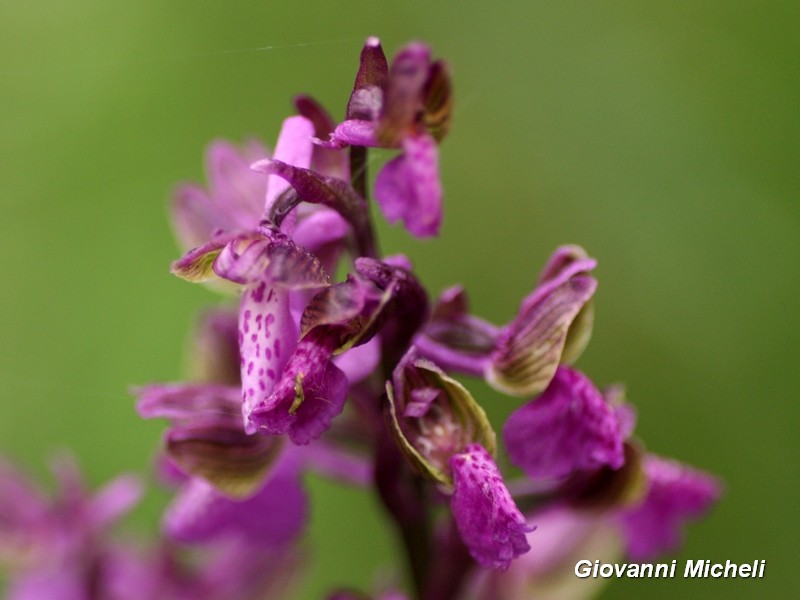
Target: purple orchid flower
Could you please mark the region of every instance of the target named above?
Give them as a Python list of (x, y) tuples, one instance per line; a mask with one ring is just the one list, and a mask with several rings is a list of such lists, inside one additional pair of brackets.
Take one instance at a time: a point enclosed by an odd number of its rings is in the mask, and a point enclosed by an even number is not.
[(262, 545), (256, 549), (247, 544), (237, 543), (226, 543), (215, 546), (215, 554), (198, 568), (198, 578), (206, 589), (192, 598), (212, 598), (216, 600), (250, 600), (264, 598), (288, 598), (294, 596), (295, 588), (301, 577), (308, 557), (302, 549), (282, 547), (273, 549), (264, 549)]
[[(137, 408), (142, 418), (167, 418), (171, 424), (164, 437), (165, 467), (169, 480), (183, 482), (183, 473), (204, 478), (224, 494), (241, 498), (251, 495), (261, 485), (276, 459), (284, 452), (280, 438), (269, 435), (250, 436), (245, 432), (241, 417), (241, 389), (237, 315), (226, 309), (215, 309), (204, 313), (198, 323), (190, 360), (196, 383), (150, 385), (134, 390), (139, 399)], [(320, 473), (340, 480), (362, 485), (371, 478), (363, 458), (336, 444), (321, 440), (299, 453), (298, 448), (291, 451), (303, 456), (302, 463)], [(349, 382), (357, 383), (373, 370), (379, 357), (379, 347), (370, 342), (332, 359), (341, 367)]]
[(301, 532), (307, 520), (308, 502), (300, 481), (302, 463), (300, 457), (290, 452), (284, 452), (273, 465), (270, 473), (264, 484), (252, 495), (243, 499), (229, 497), (222, 494), (204, 479), (197, 477), (192, 478), (182, 487), (177, 496), (164, 515), (164, 530), (170, 538), (183, 543), (198, 544), (228, 540), (241, 540), (255, 548), (277, 548), (294, 541)]
[(14, 600), (41, 600), (47, 598), (63, 598), (67, 600), (90, 600), (101, 568), (108, 560), (114, 549), (107, 540), (108, 529), (137, 503), (142, 490), (138, 480), (130, 476), (119, 477), (94, 494), (88, 492), (72, 460), (63, 459), (53, 467), (59, 485), (57, 496), (48, 498), (9, 463), (0, 462), (0, 561), (7, 563), (12, 570), (8, 597)]
[[(367, 344), (381, 329), (384, 346), (391, 339), (390, 347), (403, 349), (426, 316), (427, 300), (417, 281), (407, 269), (371, 259), (361, 258), (356, 261), (356, 273), (349, 275), (347, 281), (325, 288), (308, 304), (301, 320), (300, 340), (284, 368), (282, 378), (271, 390), (270, 395), (252, 410), (250, 420), (259, 430), (277, 434), (287, 432), (295, 444), (304, 444), (316, 438), (329, 428), (333, 418), (342, 411), (348, 380), (332, 362), (334, 354)], [(362, 350), (370, 364), (375, 364), (375, 346)], [(405, 332), (401, 335), (389, 325), (400, 321)]]
[(437, 236), (441, 223), (441, 204), (442, 190), (439, 176), (437, 142), (443, 138), (449, 126), (451, 95), (450, 81), (444, 62), (431, 60), (430, 49), (422, 43), (411, 43), (399, 52), (389, 68), (377, 38), (368, 38), (362, 53), (360, 67), (348, 107), (348, 118), (334, 129), (329, 140), (319, 143), (327, 147), (338, 148), (348, 146), (401, 148), (401, 154), (388, 162), (378, 175), (375, 185), (375, 197), (390, 224), (402, 219), (408, 231), (418, 237)]
[(618, 470), (624, 463), (623, 443), (627, 433), (623, 428), (615, 410), (584, 374), (561, 365), (546, 390), (538, 398), (527, 403), (510, 415), (504, 427), (504, 440), (512, 462), (534, 480), (563, 479), (577, 471), (593, 471), (605, 466)]
[[(286, 232), (273, 225), (260, 225), (245, 231), (217, 231), (208, 243), (191, 251), (173, 266), (173, 272), (189, 280), (202, 281), (216, 276), (242, 286), (243, 290), (239, 318), (239, 350), (241, 359), (242, 409), (246, 430), (251, 434), (257, 430), (250, 417), (257, 406), (269, 405), (269, 399), (297, 342), (297, 324), (291, 310), (293, 294), (327, 285), (328, 279), (320, 258), (295, 242)], [(286, 119), (276, 148), (275, 160), (302, 168), (310, 166), (314, 146), (309, 142), (314, 132), (312, 121), (299, 116)], [(306, 384), (324, 392), (319, 398), (327, 402), (321, 411), (327, 417), (341, 409), (346, 391), (346, 380), (339, 369), (330, 362), (320, 373), (320, 377)], [(344, 232), (329, 225), (342, 222), (335, 212), (324, 213), (328, 221), (325, 226), (312, 229), (316, 234), (308, 235), (308, 241), (319, 247), (341, 238)], [(264, 215), (270, 215), (289, 189), (289, 183), (279, 176), (270, 175), (267, 182)], [(295, 218), (282, 218), (283, 229), (304, 236)], [(290, 423), (284, 421), (282, 433), (289, 429)], [(318, 427), (314, 435), (322, 432)]]
[[(171, 425), (165, 436), (165, 456), (170, 466), (183, 476), (177, 479), (180, 492), (164, 516), (164, 529), (170, 538), (185, 543), (215, 544), (228, 540), (238, 540), (249, 545), (270, 549), (286, 545), (301, 533), (307, 520), (308, 500), (301, 484), (301, 476), (312, 459), (322, 459), (321, 470), (338, 474), (345, 468), (360, 469), (360, 464), (341, 456), (328, 446), (320, 447), (315, 443), (313, 453), (285, 443), (281, 436), (246, 435), (240, 416), (240, 395), (238, 386), (201, 383), (150, 386), (139, 390), (138, 410), (144, 418), (160, 417), (170, 419)], [(349, 480), (365, 481), (367, 475), (347, 474)]]
[(413, 346), (400, 362), (394, 373), (393, 384), (388, 386), (391, 430), (401, 449), (418, 471), (440, 484), (443, 489), (451, 493), (451, 509), (458, 531), (471, 556), (484, 567), (505, 570), (514, 558), (528, 551), (530, 547), (525, 540), (526, 533), (532, 530), (512, 499), (491, 454), (494, 450), (495, 436), (485, 414), (464, 387), (428, 361), (419, 358)]
[(275, 461), (283, 454), (282, 440), (273, 436), (252, 436), (245, 433), (241, 420), (239, 387), (201, 383), (197, 384), (180, 384), (154, 385), (136, 390), (139, 397), (137, 408), (142, 418), (168, 418), (171, 424), (164, 437), (164, 452), (171, 464), (187, 475), (203, 478), (222, 492), (232, 497), (247, 498), (263, 485)]
[(545, 389), (561, 363), (571, 363), (579, 357), (588, 342), (591, 332), (593, 313), (591, 299), (596, 287), (596, 280), (588, 274), (596, 266), (596, 261), (588, 257), (582, 248), (575, 246), (562, 246), (554, 252), (541, 275), (537, 287), (523, 301), (517, 316), (501, 329), (469, 313), (466, 294), (462, 288), (454, 287), (445, 292), (434, 309), (432, 319), (415, 342), (421, 353), (446, 369), (484, 378), (496, 389), (515, 396), (534, 396)]
[(204, 245), (217, 231), (247, 231), (255, 228), (259, 222), (266, 192), (266, 180), (249, 169), (252, 163), (267, 157), (268, 153), (261, 143), (254, 140), (249, 142), (240, 150), (227, 141), (213, 141), (206, 153), (206, 174), (208, 182), (208, 189), (193, 183), (182, 184), (175, 190), (171, 207), (172, 223), (181, 247), (188, 249)]
[(165, 514), (164, 527), (170, 538), (186, 543), (216, 544), (231, 539), (271, 549), (284, 545), (297, 537), (305, 526), (308, 502), (301, 484), (302, 473), (310, 469), (336, 480), (363, 486), (371, 480), (371, 469), (363, 460), (321, 440), (303, 448), (285, 443), (281, 436), (246, 435), (239, 417), (239, 387), (201, 383), (190, 384), (154, 385), (139, 390), (138, 410), (144, 418), (160, 417), (170, 419), (171, 425), (165, 436), (165, 455), (172, 470), (177, 469), (182, 477), (171, 477), (179, 486), (178, 496)]
[(715, 477), (672, 460), (665, 459), (651, 454), (645, 457), (644, 466), (648, 488), (643, 500), (636, 506), (628, 508), (619, 514), (620, 525), (625, 535), (628, 556), (637, 561), (648, 561), (665, 552), (674, 550), (681, 545), (683, 522), (701, 517), (718, 499), (721, 493), (721, 485)]
[(458, 600), (528, 600), (532, 598), (557, 598), (561, 600), (581, 600), (593, 597), (608, 580), (601, 578), (577, 579), (573, 570), (577, 560), (590, 558), (612, 563), (620, 558), (622, 551), (622, 544), (619, 533), (610, 521), (599, 518), (594, 514), (576, 512), (562, 507), (545, 509), (533, 515), (537, 525), (536, 531), (528, 535), (528, 542), (534, 546), (534, 551), (528, 553), (512, 563), (507, 571), (485, 570), (475, 571), (468, 580)]
[[(252, 140), (240, 150), (228, 142), (218, 141), (211, 144), (206, 154), (208, 189), (192, 183), (179, 185), (175, 192), (171, 208), (173, 226), (181, 246), (185, 249), (202, 248), (223, 234), (245, 233), (257, 230), (266, 215), (289, 187), (280, 177), (265, 177), (250, 168), (253, 164), (268, 158), (267, 150), (259, 142)], [(346, 177), (346, 165), (340, 156), (330, 158), (331, 151), (311, 145), (312, 136), (331, 130), (332, 122), (322, 108), (307, 97), (297, 102), (314, 122), (300, 115), (285, 120), (275, 150), (274, 159), (298, 166), (319, 165), (331, 173)], [(302, 246), (312, 248), (320, 256), (335, 258), (337, 253), (325, 252), (327, 245), (345, 235), (345, 222), (333, 211), (320, 205), (292, 212), (284, 230)], [(322, 260), (329, 265), (333, 260)]]
[(479, 444), (470, 444), (460, 453), (453, 455), (450, 460), (454, 485), (453, 495), (451, 504), (455, 520), (464, 542), (475, 560), (484, 567), (506, 570), (513, 559), (529, 551), (531, 547), (525, 536), (534, 529), (520, 512), (504, 484), (500, 472), (490, 454)]
[(716, 479), (705, 473), (674, 461), (647, 454), (644, 460), (647, 489), (633, 505), (617, 506), (610, 510), (579, 510), (559, 500), (531, 515), (538, 525), (534, 536), (529, 534), (528, 541), (535, 548), (547, 551), (533, 551), (513, 562), (507, 572), (489, 571), (474, 572), (459, 600), (490, 600), (496, 598), (519, 600), (542, 596), (577, 600), (594, 596), (606, 580), (602, 578), (575, 578), (575, 564), (578, 559), (599, 560), (606, 563), (618, 562), (624, 556), (634, 562), (649, 562), (666, 552), (679, 548), (683, 523), (698, 518), (706, 513), (719, 496), (721, 487)]
[(202, 375), (211, 381), (186, 384), (153, 385), (137, 390), (139, 414), (146, 418), (166, 418), (171, 422), (164, 439), (164, 452), (169, 466), (181, 476), (171, 478), (177, 481), (180, 491), (164, 517), (164, 529), (172, 539), (187, 543), (217, 544), (231, 540), (268, 550), (283, 546), (297, 537), (305, 526), (308, 502), (299, 479), (308, 466), (329, 475), (362, 485), (371, 478), (365, 464), (330, 444), (316, 443), (307, 449), (285, 444), (282, 437), (265, 435), (252, 436), (246, 433), (241, 420), (239, 372), (231, 367), (240, 364), (236, 334), (237, 320), (235, 315), (225, 309), (206, 312), (197, 328), (194, 366), (203, 365)]

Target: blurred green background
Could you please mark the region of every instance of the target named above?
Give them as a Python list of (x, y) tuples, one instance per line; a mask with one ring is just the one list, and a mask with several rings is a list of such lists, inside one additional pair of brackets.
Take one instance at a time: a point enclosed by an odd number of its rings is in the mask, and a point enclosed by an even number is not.
[[(433, 293), (456, 281), (469, 287), (475, 311), (499, 323), (510, 319), (553, 247), (563, 242), (582, 243), (600, 262), (595, 337), (578, 365), (600, 385), (623, 380), (640, 412), (638, 431), (651, 449), (719, 474), (727, 484), (725, 498), (708, 520), (692, 527), (680, 558), (767, 562), (765, 580), (667, 580), (614, 582), (602, 598), (775, 598), (792, 596), (800, 585), (795, 550), (799, 538), (800, 454), (797, 347), (798, 343), (800, 140), (800, 5), (795, 1), (549, 2), (385, 2), (37, 1), (0, 1), (0, 215), (3, 288), (0, 298), (0, 449), (42, 476), (46, 457), (59, 448), (72, 447), (95, 485), (123, 470), (146, 472), (164, 425), (137, 419), (127, 390), (132, 384), (179, 379), (187, 331), (197, 310), (215, 296), (169, 275), (167, 266), (178, 254), (164, 213), (169, 190), (177, 180), (201, 180), (203, 147), (215, 137), (240, 141), (253, 133), (272, 143), (294, 93), (310, 92), (341, 117), (365, 36), (379, 34), (389, 55), (408, 39), (426, 39), (452, 66), (457, 96), (456, 121), (441, 150), (447, 209), (441, 239), (419, 243), (397, 228), (380, 227), (385, 251), (409, 253)], [(392, 539), (372, 498), (314, 479), (312, 537), (315, 547), (312, 574), (298, 598), (318, 598), (333, 584), (370, 585), (377, 573), (391, 573)], [(471, 386), (497, 417), (517, 405), (476, 383)], [(154, 494), (134, 519), (140, 527), (155, 527), (163, 498)]]

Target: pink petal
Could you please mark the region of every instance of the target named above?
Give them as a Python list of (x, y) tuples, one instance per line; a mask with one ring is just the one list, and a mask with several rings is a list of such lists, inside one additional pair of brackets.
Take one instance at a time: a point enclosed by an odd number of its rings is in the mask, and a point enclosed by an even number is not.
[(454, 490), (451, 505), (456, 524), (463, 540), (473, 558), (484, 567), (506, 570), (514, 558), (531, 550), (525, 535), (533, 530), (515, 504), (503, 482), (502, 477), (490, 454), (479, 444), (471, 444), (461, 453), (455, 455), (449, 460), (453, 472)]
[(273, 288), (265, 282), (246, 288), (242, 298), (239, 320), (239, 341), (240, 345), (243, 412), (246, 430), (250, 433), (255, 432), (255, 427), (251, 420), (251, 414), (255, 407), (268, 401), (294, 348), (297, 338), (297, 329), (289, 309), (289, 294), (284, 290)]
[(354, 119), (350, 119), (339, 124), (332, 133), (329, 141), (316, 140), (316, 143), (324, 147), (331, 148), (342, 148), (350, 145), (355, 146), (374, 147), (379, 146), (376, 136), (376, 126), (374, 122), (366, 120)]
[(191, 543), (199, 543), (230, 539), (246, 540), (260, 547), (274, 547), (288, 542), (299, 534), (305, 522), (307, 514), (307, 499), (299, 480), (299, 462), (292, 457), (284, 456), (264, 485), (250, 498), (243, 500), (234, 500), (222, 495), (203, 479), (193, 478), (180, 493), (165, 514), (164, 525), (168, 534), (176, 540)]
[[(273, 154), (273, 158), (297, 167), (306, 168), (310, 167), (313, 149), (312, 138), (314, 134), (314, 127), (311, 121), (301, 116), (295, 116), (285, 119)], [(272, 175), (268, 177), (264, 214), (268, 213), (270, 208), (277, 198), (289, 188), (289, 184), (282, 178)]]
[(427, 135), (418, 135), (404, 138), (403, 145), (404, 152), (387, 163), (378, 175), (375, 185), (375, 196), (387, 220), (390, 224), (402, 219), (409, 232), (418, 237), (430, 237), (438, 234), (442, 217), (442, 191), (439, 177), (437, 148), (435, 140)]
[(540, 397), (527, 403), (512, 413), (505, 425), (503, 434), (511, 461), (522, 469), (533, 479), (555, 479), (567, 477), (576, 471), (590, 471), (606, 466), (617, 469), (624, 463), (623, 432), (614, 409), (606, 403), (603, 397), (590, 380), (580, 372), (561, 366), (549, 386)]
[(648, 493), (640, 505), (622, 512), (620, 519), (627, 542), (628, 555), (634, 561), (650, 561), (663, 553), (676, 550), (682, 542), (684, 522), (697, 519), (709, 510), (721, 495), (721, 485), (715, 478), (708, 474), (677, 462), (649, 454), (644, 465), (649, 485)]

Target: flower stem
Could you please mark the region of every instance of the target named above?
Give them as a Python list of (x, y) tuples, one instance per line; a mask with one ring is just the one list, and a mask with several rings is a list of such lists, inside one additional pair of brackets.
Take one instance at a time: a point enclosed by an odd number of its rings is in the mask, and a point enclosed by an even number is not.
[(473, 562), (466, 547), (463, 543), (454, 522), (451, 518), (446, 533), (439, 540), (436, 548), (437, 568), (433, 570), (421, 595), (421, 600), (451, 600), (457, 597), (463, 586), (465, 577), (468, 573)]
[(375, 475), (375, 479), (380, 499), (395, 522), (405, 548), (408, 567), (417, 598), (422, 598), (428, 578), (431, 561), (431, 539), (429, 517), (425, 496), (424, 482), (409, 466), (400, 453), (388, 431), (384, 431), (377, 439)]
[(380, 254), (374, 230), (375, 230), (369, 207), (369, 201), (367, 181), (367, 161), (368, 151), (366, 147), (355, 146), (351, 146), (349, 150), (350, 172), (351, 185), (354, 190), (363, 197), (366, 202), (365, 214), (364, 216), (366, 245), (369, 251), (368, 257), (377, 258)]

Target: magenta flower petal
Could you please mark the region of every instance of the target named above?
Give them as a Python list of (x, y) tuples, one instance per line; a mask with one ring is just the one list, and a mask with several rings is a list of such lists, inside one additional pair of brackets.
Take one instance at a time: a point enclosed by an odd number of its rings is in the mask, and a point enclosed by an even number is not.
[(217, 277), (214, 271), (214, 264), (226, 245), (236, 238), (236, 233), (218, 233), (205, 243), (186, 252), (181, 258), (171, 264), (171, 272), (181, 278), (191, 282), (205, 282), (213, 280)]
[(420, 358), (412, 345), (395, 368), (391, 382), (387, 384), (388, 412), (391, 433), (401, 451), (420, 474), (442, 485), (446, 489), (452, 489), (453, 479), (451, 472), (450, 459), (471, 445), (476, 444), (493, 454), (496, 448), (496, 436), (485, 413), (466, 388), (429, 361)]
[(51, 465), (57, 482), (57, 492), (51, 497), (43, 493), (12, 466), (0, 458), (0, 563), (13, 569), (7, 580), (6, 597), (18, 600), (43, 600), (47, 599), (88, 600), (93, 589), (102, 597), (105, 581), (96, 571), (111, 549), (107, 537), (109, 527), (138, 501), (141, 491), (139, 482), (131, 476), (119, 476), (94, 495), (87, 489), (75, 463), (68, 456), (62, 456)]
[(598, 283), (589, 273), (596, 265), (596, 260), (587, 257), (583, 250), (574, 246), (559, 248), (551, 258), (537, 287), (523, 301), (516, 317), (500, 332), (493, 351), (491, 367), (487, 373), (487, 380), (495, 389), (518, 396), (533, 396), (545, 389), (559, 364), (574, 362), (587, 344), (591, 333), (593, 314), (590, 301)]
[[(360, 259), (355, 263), (359, 275), (350, 275), (345, 282), (327, 287), (313, 298), (306, 308), (301, 321), (301, 338), (275, 386), (268, 394), (253, 393), (261, 400), (249, 406), (252, 425), (262, 431), (278, 435), (287, 433), (295, 444), (304, 444), (317, 437), (329, 427), (333, 418), (342, 411), (348, 385), (347, 377), (331, 361), (334, 352), (343, 352), (366, 343), (382, 328), (382, 342), (392, 338), (398, 348), (404, 348), (426, 314), (426, 298), (416, 279), (401, 267), (396, 267), (371, 259)], [(375, 359), (373, 351), (367, 355), (371, 363)]]
[(438, 234), (442, 218), (442, 193), (438, 168), (438, 153), (435, 140), (427, 134), (404, 137), (402, 144), (404, 152), (387, 163), (378, 175), (375, 185), (375, 196), (388, 222), (394, 223), (401, 219), (410, 233), (418, 237), (430, 237)]
[(303, 446), (296, 446), (294, 450), (301, 453), (305, 468), (322, 476), (338, 482), (361, 487), (368, 487), (373, 483), (374, 475), (374, 464), (371, 456), (348, 446), (347, 441), (343, 444), (327, 441), (324, 437), (310, 444)]
[(381, 329), (383, 360), (392, 363), (398, 362), (417, 332), (428, 319), (429, 305), (426, 290), (412, 272), (407, 268), (411, 266), (403, 255), (397, 255), (382, 261), (362, 257), (355, 260), (356, 271), (363, 277), (371, 281), (384, 292), (386, 315), (386, 320)]
[(184, 473), (205, 479), (226, 495), (238, 498), (248, 497), (263, 484), (267, 473), (280, 453), (281, 439), (264, 436), (247, 435), (243, 426), (241, 392), (239, 387), (207, 384), (175, 384), (150, 386), (138, 391), (140, 397), (137, 408), (144, 418), (163, 417), (172, 421), (165, 437), (165, 453), (168, 460), (166, 464), (178, 468)]
[(7, 600), (90, 600), (86, 575), (79, 565), (70, 565), (57, 570), (49, 569), (37, 570), (31, 573), (27, 573), (10, 584), (6, 596)]
[(264, 282), (285, 288), (296, 289), (319, 287), (328, 284), (328, 276), (317, 257), (305, 249), (292, 242), (284, 233), (270, 229), (261, 230), (238, 235), (227, 243), (213, 260), (213, 271), (217, 276), (241, 285), (256, 285)]
[(454, 519), (463, 540), (473, 558), (483, 567), (506, 570), (514, 558), (531, 550), (525, 535), (534, 529), (528, 524), (511, 497), (491, 456), (483, 447), (477, 444), (469, 444), (463, 453), (456, 454), (449, 460), (453, 475), (454, 489), (451, 503)]
[(309, 250), (319, 258), (327, 272), (335, 272), (336, 260), (344, 248), (343, 241), (348, 232), (348, 227), (346, 222), (340, 214), (331, 209), (323, 207), (317, 207), (301, 219), (292, 233), (292, 238), (295, 243)]
[(132, 475), (123, 475), (116, 478), (104, 486), (88, 500), (86, 510), (96, 527), (101, 528), (112, 524), (130, 511), (141, 499), (143, 492), (142, 482), (136, 477)]
[(627, 552), (631, 559), (637, 561), (650, 561), (663, 553), (676, 550), (682, 542), (684, 522), (702, 517), (718, 499), (721, 493), (721, 485), (715, 478), (708, 474), (671, 460), (648, 454), (644, 466), (649, 485), (647, 495), (639, 506), (621, 512), (620, 521), (627, 543)]
[(351, 385), (359, 382), (365, 379), (377, 369), (380, 361), (380, 337), (373, 337), (371, 340), (364, 344), (350, 349), (346, 352), (334, 357), (334, 364), (343, 371)]
[(265, 484), (250, 498), (239, 501), (224, 496), (204, 480), (194, 477), (179, 494), (164, 515), (164, 529), (175, 540), (187, 543), (200, 543), (232, 539), (242, 539), (261, 547), (272, 547), (284, 544), (297, 536), (305, 524), (307, 513), (307, 499), (299, 480), (299, 463), (294, 456), (285, 455)]
[(177, 421), (186, 420), (215, 418), (225, 423), (234, 419), (229, 407), (237, 405), (239, 387), (201, 383), (195, 384), (153, 384), (134, 390), (134, 394), (138, 396), (137, 411), (142, 418), (163, 418)]
[(208, 148), (206, 159), (210, 193), (214, 201), (215, 212), (208, 224), (211, 231), (220, 228), (227, 230), (244, 230), (254, 228), (258, 223), (258, 217), (263, 206), (263, 197), (266, 187), (262, 178), (250, 171), (249, 166), (252, 162), (267, 157), (267, 151), (257, 143), (253, 142), (241, 150), (226, 141), (217, 141)]
[(37, 561), (53, 553), (53, 541), (61, 537), (55, 529), (51, 506), (41, 490), (22, 473), (0, 457), (0, 564), (17, 560), (23, 563), (32, 560)]
[(621, 551), (619, 535), (611, 522), (592, 513), (577, 512), (561, 507), (550, 507), (533, 515), (537, 529), (527, 537), (534, 550), (514, 561), (506, 572), (475, 570), (465, 586), (469, 591), (469, 600), (524, 600), (541, 599), (576, 600), (593, 598), (608, 580), (600, 577), (596, 578), (580, 579), (575, 576), (575, 563), (584, 558), (614, 563), (620, 559)]
[[(323, 270), (327, 273), (335, 273), (339, 264), (340, 259), (346, 250), (350, 229), (344, 218), (336, 211), (323, 206), (313, 205), (301, 205), (298, 209), (298, 216), (292, 238), (296, 244), (309, 250), (318, 260)], [(294, 313), (301, 315), (305, 307), (319, 290), (318, 288), (294, 291), (290, 296), (292, 309)]]
[(250, 142), (242, 151), (226, 141), (216, 141), (210, 145), (206, 153), (206, 167), (209, 190), (195, 184), (183, 184), (176, 189), (171, 208), (173, 224), (178, 238), (184, 248), (200, 246), (220, 230), (231, 232), (247, 230), (257, 226), (263, 206), (266, 183), (263, 178), (249, 169), (250, 164), (267, 156), (267, 151), (256, 142)]
[[(311, 163), (313, 148), (312, 139), (314, 135), (314, 127), (311, 121), (301, 116), (294, 116), (285, 119), (275, 147), (275, 151), (272, 158), (299, 168), (308, 168)], [(272, 175), (268, 179), (266, 195), (264, 206), (264, 214), (268, 214), (273, 203), (289, 188), (289, 184), (282, 178)]]
[(347, 378), (342, 371), (331, 362), (327, 362), (322, 372), (304, 382), (303, 387), (304, 400), (296, 410), (296, 419), (288, 431), (290, 439), (296, 444), (306, 444), (317, 438), (330, 428), (333, 419), (342, 412), (346, 398), (348, 386)]
[(343, 148), (349, 145), (354, 146), (375, 147), (379, 146), (376, 136), (376, 124), (371, 121), (354, 119), (344, 121), (337, 126), (331, 134), (328, 141), (317, 141), (316, 143), (324, 147), (333, 148)]
[[(185, 184), (178, 187), (174, 195), (172, 207), (173, 221), (177, 236), (186, 249), (202, 246), (222, 232), (233, 234), (255, 230), (263, 214), (288, 187), (287, 183), (278, 177), (270, 176), (265, 180), (264, 176), (251, 170), (249, 165), (267, 157), (266, 150), (256, 142), (249, 142), (242, 151), (227, 142), (219, 141), (210, 146), (206, 155), (208, 186), (207, 190), (195, 184)], [(274, 158), (295, 166), (304, 168), (310, 166), (314, 149), (312, 141), (315, 126), (303, 116), (294, 116), (285, 120), (275, 150)]]
[[(321, 175), (336, 177), (343, 180), (349, 180), (350, 167), (348, 158), (346, 153), (339, 152), (335, 149), (325, 148), (315, 143), (313, 148), (310, 168)], [(312, 143), (317, 139), (326, 139), (333, 131), (336, 125), (327, 111), (311, 97), (306, 95), (299, 95), (294, 98), (294, 105), (300, 114), (311, 121), (314, 127), (314, 137)]]
[(271, 394), (252, 410), (250, 419), (254, 426), (262, 431), (278, 435), (287, 433), (294, 444), (306, 444), (318, 437), (329, 428), (332, 421), (343, 409), (347, 391), (347, 378), (330, 360), (333, 351), (335, 338), (325, 338), (324, 334), (320, 335), (313, 334), (305, 337), (296, 348)]
[[(530, 553), (513, 566), (512, 570), (522, 567), (530, 579), (543, 578), (565, 564), (571, 567), (571, 574), (574, 578), (574, 562), (573, 557), (594, 540), (592, 551), (603, 549), (610, 559), (620, 547), (612, 526), (606, 520), (597, 518), (595, 514), (573, 511), (556, 505), (533, 515), (537, 523), (535, 533), (537, 545), (547, 551)], [(604, 542), (597, 545), (598, 537)]]
[(578, 245), (567, 244), (558, 247), (549, 258), (547, 263), (540, 273), (538, 284), (542, 285), (554, 282), (562, 282), (577, 273), (592, 271), (596, 266), (596, 260), (588, 257), (586, 251)]
[(390, 67), (378, 129), (378, 137), (385, 146), (395, 146), (411, 131), (420, 128), (425, 117), (424, 111), (426, 107), (425, 88), (431, 74), (430, 48), (426, 45), (418, 42), (412, 42), (400, 50), (394, 58)]
[(206, 190), (202, 186), (192, 183), (188, 183), (177, 186), (173, 194), (173, 199), (171, 207), (173, 228), (180, 246), (185, 249), (189, 249), (202, 245), (220, 228), (230, 227), (230, 221), (222, 215), (218, 215), (218, 209)]
[(466, 295), (460, 287), (451, 288), (442, 295), (425, 330), (415, 341), (423, 355), (449, 369), (475, 376), (483, 376), (495, 389), (515, 396), (532, 397), (546, 388), (559, 364), (569, 364), (576, 360), (588, 342), (592, 330), (593, 311), (591, 301), (597, 282), (589, 273), (597, 264), (579, 246), (562, 246), (554, 252), (544, 270), (535, 289), (523, 301), (515, 318), (501, 329), (469, 313)]
[(242, 408), (246, 430), (250, 433), (256, 431), (251, 419), (253, 410), (258, 406), (275, 402), (269, 399), (294, 348), (297, 338), (297, 331), (295, 321), (290, 312), (289, 294), (284, 291), (268, 286), (266, 282), (262, 282), (257, 285), (247, 288), (242, 297), (239, 320), (239, 336), (241, 360)]
[(623, 432), (615, 410), (607, 404), (602, 395), (584, 374), (563, 366), (558, 368), (549, 386), (538, 399), (531, 401), (512, 413), (504, 427), (504, 438), (509, 455), (513, 463), (523, 469), (533, 479), (564, 478), (579, 470), (591, 471), (607, 465), (614, 469), (621, 467), (624, 461)]
[(76, 539), (87, 538), (104, 530), (129, 511), (140, 500), (142, 488), (138, 478), (132, 475), (119, 475), (93, 495), (88, 488), (73, 456), (61, 455), (52, 461), (51, 468), (58, 483), (58, 494), (52, 508), (53, 518), (59, 521), (65, 520), (57, 526), (71, 530), (72, 543), (76, 543)]

